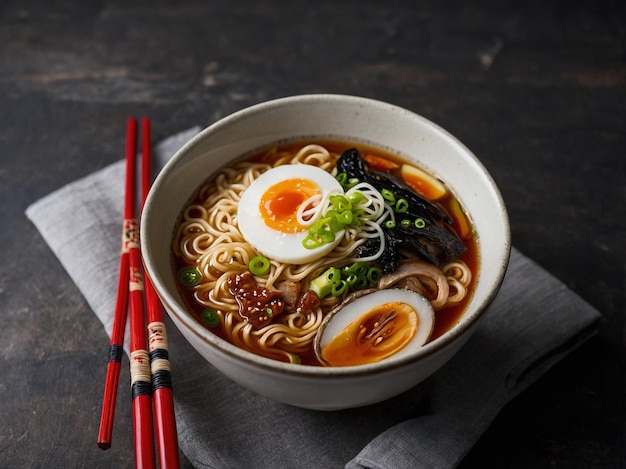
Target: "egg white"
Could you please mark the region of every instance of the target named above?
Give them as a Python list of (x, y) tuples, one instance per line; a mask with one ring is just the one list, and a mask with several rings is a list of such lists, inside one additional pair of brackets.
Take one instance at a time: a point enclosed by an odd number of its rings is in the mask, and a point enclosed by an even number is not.
[[(319, 187), (323, 200), (329, 195), (343, 193), (343, 189), (338, 181), (334, 177), (324, 170), (315, 166), (303, 164), (280, 165), (267, 171), (259, 176), (243, 193), (239, 203), (237, 217), (238, 227), (246, 241), (256, 250), (269, 259), (290, 264), (301, 264), (315, 261), (332, 251), (341, 240), (344, 234), (344, 229), (336, 233), (334, 242), (311, 249), (305, 248), (302, 243), (308, 233), (308, 229), (297, 233), (286, 233), (273, 229), (266, 225), (261, 216), (259, 205), (264, 194), (270, 187), (284, 180), (299, 178), (309, 180)], [(319, 213), (308, 222), (313, 222), (323, 214)]]

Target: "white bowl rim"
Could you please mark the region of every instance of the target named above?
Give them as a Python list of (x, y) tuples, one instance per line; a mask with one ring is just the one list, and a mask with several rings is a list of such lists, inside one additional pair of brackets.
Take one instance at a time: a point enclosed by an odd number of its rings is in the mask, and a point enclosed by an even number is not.
[[(342, 94), (320, 93), (322, 94), (304, 94), (277, 98), (249, 106), (222, 118), (205, 128), (183, 145), (165, 165), (155, 180), (144, 207), (144, 216), (141, 220), (141, 232), (145, 232), (150, 215), (152, 197), (165, 183), (168, 173), (184, 158), (189, 149), (214, 132), (247, 115), (261, 114), (288, 104), (313, 101), (346, 102), (357, 105), (383, 108), (406, 114), (457, 145), (480, 170), (489, 184), (495, 196), (494, 201), (504, 225), (502, 253), (501, 261), (491, 291), (476, 307), (474, 312), (441, 336), (430, 342), (414, 353), (398, 359), (391, 358), (370, 364), (340, 367), (332, 367), (296, 365), (260, 356), (242, 349), (221, 338), (204, 327), (186, 310), (181, 312), (177, 302), (168, 291), (158, 276), (150, 275), (150, 279), (164, 304), (170, 313), (175, 315), (196, 337), (231, 358), (253, 367), (294, 377), (305, 377), (311, 379), (344, 378), (368, 375), (375, 375), (404, 367), (422, 359), (426, 356), (435, 354), (460, 337), (481, 319), (500, 289), (507, 269), (511, 247), (511, 235), (507, 211), (501, 194), (494, 180), (481, 161), (457, 138), (439, 125), (415, 112), (393, 104), (371, 98)], [(143, 261), (148, 273), (156, 271), (153, 255), (146, 241), (146, 237), (141, 236)]]

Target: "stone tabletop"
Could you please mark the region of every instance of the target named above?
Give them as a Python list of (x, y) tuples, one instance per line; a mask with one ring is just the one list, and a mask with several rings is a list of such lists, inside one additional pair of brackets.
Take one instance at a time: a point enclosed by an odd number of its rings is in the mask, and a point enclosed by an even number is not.
[[(450, 130), (480, 158), (500, 187), (509, 212), (514, 245), (605, 315), (599, 333), (505, 407), (465, 460), (461, 467), (623, 467), (626, 457), (626, 336), (625, 332), (626, 197), (626, 8), (621, 1), (571, 2), (481, 2), (479, 7), (460, 2), (388, 0), (259, 2), (233, 1), (25, 1), (0, 4), (0, 365), (0, 467), (133, 467), (131, 405), (117, 405), (112, 449), (104, 452), (96, 447), (108, 336), (70, 278), (24, 213), (31, 203), (68, 183), (123, 158), (126, 116), (150, 116), (154, 141), (196, 125), (205, 126), (243, 107), (280, 96), (324, 92), (353, 94), (387, 101), (417, 112)], [(123, 365), (120, 388), (122, 397), (129, 379), (127, 367)]]

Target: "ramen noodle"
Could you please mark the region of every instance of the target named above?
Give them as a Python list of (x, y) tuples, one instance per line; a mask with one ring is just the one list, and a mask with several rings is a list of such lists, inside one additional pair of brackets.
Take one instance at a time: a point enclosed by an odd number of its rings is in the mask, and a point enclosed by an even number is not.
[(179, 290), (200, 322), (222, 338), (243, 349), (272, 359), (309, 365), (321, 364), (313, 350), (314, 338), (325, 317), (348, 298), (384, 288), (409, 289), (425, 297), (436, 311), (430, 342), (443, 334), (457, 322), (470, 298), (478, 264), (476, 240), (470, 221), (452, 192), (443, 182), (399, 156), (367, 146), (340, 142), (306, 142), (278, 145), (222, 168), (197, 190), (189, 204), (183, 210), (172, 241), (173, 262), (179, 279)]

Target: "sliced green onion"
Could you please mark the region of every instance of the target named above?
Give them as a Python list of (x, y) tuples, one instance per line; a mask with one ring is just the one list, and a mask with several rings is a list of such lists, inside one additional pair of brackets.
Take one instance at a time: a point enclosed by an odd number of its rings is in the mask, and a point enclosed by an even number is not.
[(344, 172), (340, 172), (342, 173), (338, 173), (335, 178), (340, 184), (340, 185), (344, 186), (346, 184), (348, 177), (347, 179), (347, 174)]
[(335, 283), (341, 280), (341, 272), (338, 268), (332, 267), (330, 267), (325, 273), (325, 278), (331, 283)]
[(348, 286), (345, 280), (339, 280), (339, 281), (332, 284), (331, 288), (331, 292), (332, 296), (337, 297), (341, 295), (347, 290)]
[(352, 274), (359, 276), (364, 275), (367, 271), (367, 265), (362, 262), (356, 262), (352, 264), (343, 267), (342, 272), (343, 276), (346, 277)]
[(249, 263), (249, 269), (252, 274), (258, 276), (265, 275), (269, 271), (270, 267), (270, 261), (266, 258), (262, 256), (255, 256)]
[(309, 289), (313, 290), (314, 293), (321, 299), (325, 297), (330, 294), (332, 289), (333, 285), (341, 280), (341, 272), (338, 268), (330, 267), (323, 273), (319, 276), (312, 280), (309, 285)]
[(183, 286), (188, 287), (192, 287), (200, 283), (202, 278), (202, 274), (196, 269), (192, 267), (187, 267), (181, 269), (178, 273), (178, 279)]
[(335, 214), (335, 218), (337, 222), (344, 226), (348, 225), (352, 223), (354, 218), (353, 213), (349, 210), (344, 210), (343, 212)]
[(336, 194), (329, 197), (329, 200), (333, 206), (337, 211), (342, 212), (346, 210), (350, 210), (352, 208), (352, 204), (345, 196)]
[(387, 220), (385, 223), (385, 227), (389, 229), (392, 229), (396, 227), (396, 222), (393, 220)]
[(217, 327), (220, 323), (220, 318), (216, 311), (210, 309), (206, 309), (201, 312), (201, 317), (203, 321), (207, 326), (212, 328)]
[(403, 198), (401, 198), (396, 201), (395, 207), (395, 211), (398, 213), (404, 213), (408, 211), (409, 205), (407, 200)]
[(321, 231), (317, 233), (323, 244), (327, 244), (333, 242), (335, 238), (334, 232), (338, 230), (332, 229), (332, 224), (336, 223), (333, 218), (333, 222), (326, 223)]
[(403, 219), (400, 224), (402, 225), (400, 226), (407, 228), (411, 225), (411, 221), (407, 219)]
[(393, 192), (388, 189), (382, 189), (381, 192), (382, 197), (391, 205), (395, 204), (396, 200), (394, 195)]
[(425, 221), (421, 218), (417, 218), (414, 223), (417, 228), (424, 228), (426, 225)]
[(352, 210), (354, 221), (360, 224), (361, 222), (361, 217), (365, 214), (365, 210), (358, 208)]
[(348, 265), (344, 266), (341, 270), (342, 274), (343, 277), (347, 277), (351, 275), (356, 275), (356, 269), (357, 263), (353, 263), (352, 265)]
[(310, 233), (306, 235), (302, 242), (303, 247), (307, 249), (313, 249), (318, 247), (322, 245), (323, 244), (321, 240), (321, 239)]
[(268, 317), (272, 317), (273, 316), (273, 312), (271, 308), (267, 307), (265, 310), (265, 312)]
[(350, 287), (353, 287), (356, 283), (358, 279), (358, 276), (355, 274), (349, 274), (345, 279), (346, 284)]
[(382, 276), (382, 270), (377, 267), (370, 267), (367, 273), (367, 278), (370, 284), (375, 284), (379, 281)]
[(325, 216), (319, 219), (313, 223), (309, 229), (309, 234), (320, 238), (323, 242), (328, 243), (334, 241), (335, 237), (334, 234), (342, 228), (335, 218), (331, 212), (331, 216)]
[(360, 180), (357, 178), (349, 178), (345, 186), (346, 189), (349, 189), (359, 184)]
[(356, 283), (353, 288), (353, 289), (358, 290), (366, 288), (369, 286), (368, 280), (365, 274), (360, 276), (359, 275)]
[(357, 190), (350, 194), (347, 198), (353, 205), (357, 205), (366, 200), (366, 196), (361, 192)]

